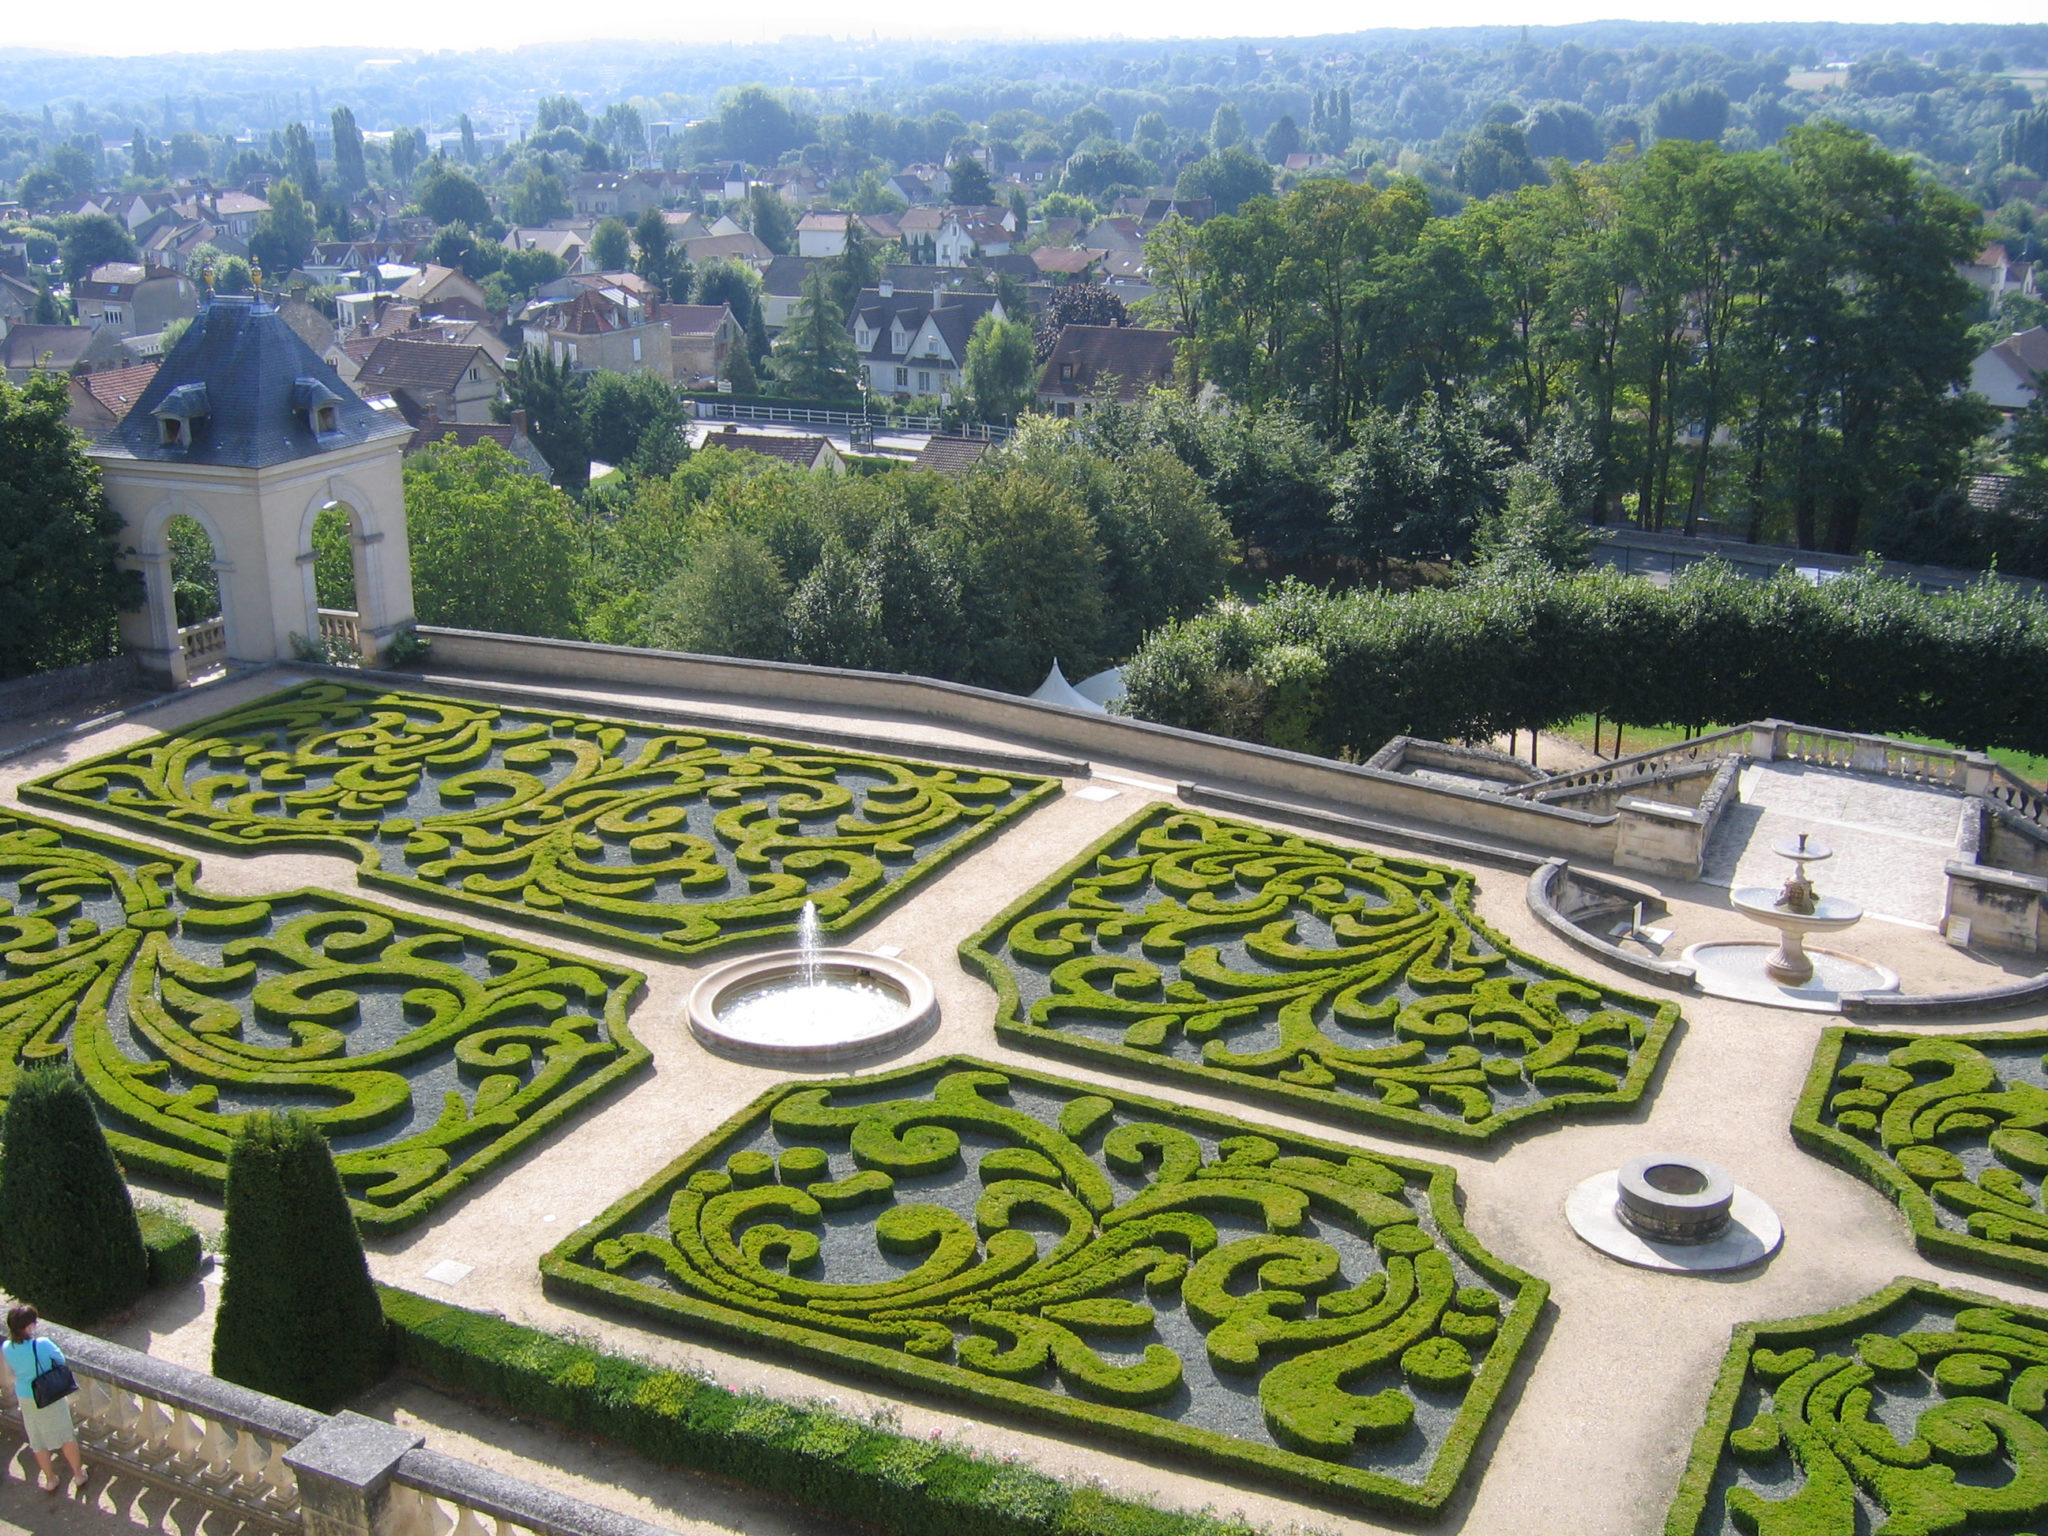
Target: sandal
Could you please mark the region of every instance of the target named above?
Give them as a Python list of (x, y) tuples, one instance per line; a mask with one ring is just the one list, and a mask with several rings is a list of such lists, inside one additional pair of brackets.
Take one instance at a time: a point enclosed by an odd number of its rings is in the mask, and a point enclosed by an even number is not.
[(89, 1477), (89, 1469), (82, 1464), (71, 1478), (71, 1492), (75, 1494), (84, 1489)]
[(48, 1494), (54, 1494), (59, 1490), (60, 1484), (54, 1472), (38, 1475), (38, 1486), (40, 1490)]

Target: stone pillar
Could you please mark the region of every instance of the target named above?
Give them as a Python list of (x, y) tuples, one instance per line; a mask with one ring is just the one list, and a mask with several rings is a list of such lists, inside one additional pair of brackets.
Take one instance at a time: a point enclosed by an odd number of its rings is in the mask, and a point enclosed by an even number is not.
[(165, 548), (135, 552), (134, 558), (144, 572), (145, 600), (141, 609), (121, 615), (120, 628), (124, 647), (135, 656), (145, 681), (166, 688), (184, 687), (188, 675), (177, 621), (170, 552)]
[(393, 1474), (404, 1454), (423, 1445), (423, 1436), (344, 1410), (286, 1453), (284, 1459), (297, 1478), (305, 1536), (378, 1536)]

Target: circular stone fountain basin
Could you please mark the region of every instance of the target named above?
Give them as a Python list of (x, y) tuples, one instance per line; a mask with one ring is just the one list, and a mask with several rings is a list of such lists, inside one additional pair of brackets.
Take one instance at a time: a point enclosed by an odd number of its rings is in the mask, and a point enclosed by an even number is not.
[(815, 955), (815, 985), (806, 985), (802, 953), (781, 951), (729, 961), (705, 974), (691, 992), (687, 1011), (692, 1034), (710, 1050), (733, 1058), (777, 1066), (835, 1066), (889, 1055), (930, 1031), (938, 1019), (935, 994), (928, 976), (900, 960), (853, 950), (826, 949)]

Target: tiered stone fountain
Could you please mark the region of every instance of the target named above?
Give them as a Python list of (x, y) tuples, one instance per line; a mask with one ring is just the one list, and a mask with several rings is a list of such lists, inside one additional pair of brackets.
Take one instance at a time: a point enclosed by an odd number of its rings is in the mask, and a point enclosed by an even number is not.
[(1690, 946), (1683, 957), (1693, 965), (1698, 986), (1709, 994), (1791, 1008), (1835, 1012), (1844, 993), (1897, 991), (1900, 978), (1886, 967), (1835, 951), (1806, 949), (1807, 934), (1840, 932), (1854, 926), (1865, 915), (1860, 905), (1845, 898), (1818, 894), (1807, 866), (1833, 858), (1833, 850), (1802, 833), (1773, 845), (1772, 852), (1794, 863), (1794, 873), (1777, 892), (1760, 885), (1732, 889), (1730, 903), (1746, 917), (1779, 932), (1778, 943), (1713, 941)]

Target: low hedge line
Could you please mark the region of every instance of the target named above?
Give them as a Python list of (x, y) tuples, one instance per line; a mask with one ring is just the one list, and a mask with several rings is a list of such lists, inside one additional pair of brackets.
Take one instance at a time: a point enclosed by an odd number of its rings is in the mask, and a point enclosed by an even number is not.
[(842, 1518), (850, 1513), (899, 1536), (1253, 1536), (1253, 1528), (1239, 1521), (1168, 1511), (967, 1451), (945, 1441), (916, 1439), (843, 1413), (727, 1389), (695, 1375), (655, 1367), (403, 1290), (379, 1286), (399, 1364), (439, 1385), (513, 1412), (610, 1439), (662, 1464), (723, 1476)]

